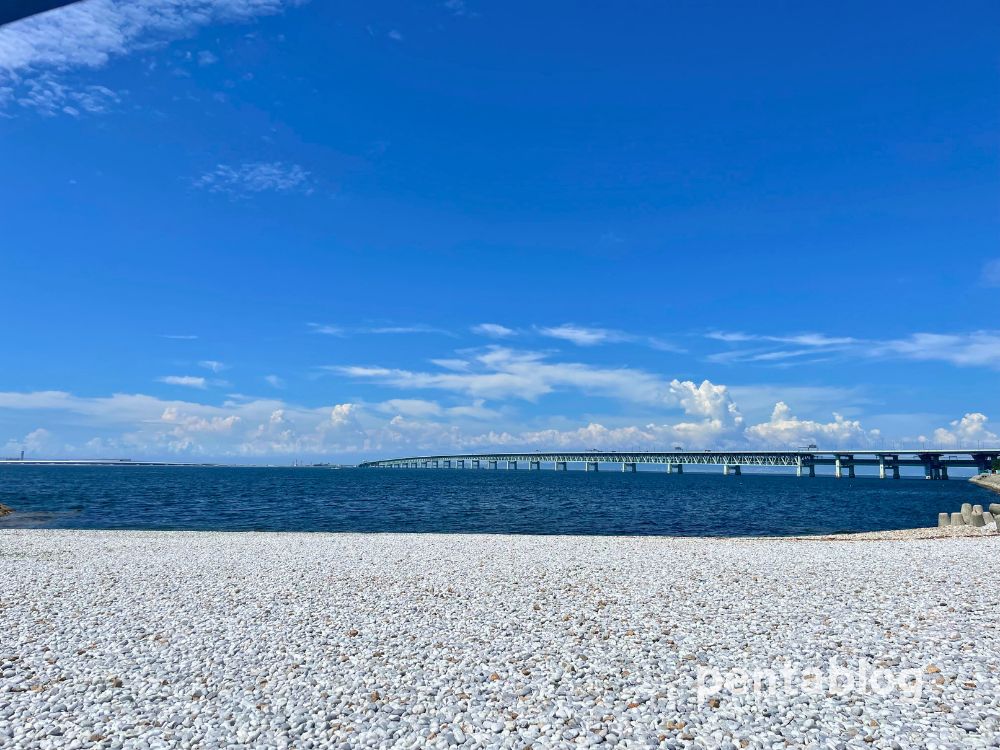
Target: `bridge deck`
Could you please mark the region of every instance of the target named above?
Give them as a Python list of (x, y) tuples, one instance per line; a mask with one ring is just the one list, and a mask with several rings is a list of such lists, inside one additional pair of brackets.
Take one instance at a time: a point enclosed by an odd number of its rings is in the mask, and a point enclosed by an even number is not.
[(738, 474), (740, 467), (795, 467), (799, 475), (805, 471), (814, 476), (816, 466), (833, 466), (838, 477), (844, 470), (852, 477), (856, 466), (879, 466), (880, 476), (884, 478), (888, 470), (897, 479), (900, 467), (923, 467), (927, 478), (948, 478), (947, 468), (974, 468), (985, 472), (1000, 455), (1000, 449), (971, 449), (953, 450), (920, 448), (904, 450), (828, 450), (737, 451), (609, 452), (604, 451), (456, 454), (406, 457), (364, 462), (360, 468), (497, 468), (501, 465), (516, 469), (520, 463), (527, 463), (529, 469), (540, 469), (542, 464), (551, 464), (555, 470), (565, 470), (568, 464), (583, 464), (587, 470), (597, 470), (601, 464), (621, 464), (623, 471), (635, 471), (639, 464), (666, 465), (668, 471), (679, 470), (685, 465), (721, 465), (728, 474), (731, 467)]

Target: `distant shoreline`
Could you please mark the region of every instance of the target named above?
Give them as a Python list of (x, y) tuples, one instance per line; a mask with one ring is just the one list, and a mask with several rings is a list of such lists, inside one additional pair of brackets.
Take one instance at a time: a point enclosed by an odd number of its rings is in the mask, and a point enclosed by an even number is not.
[(981, 474), (970, 478), (969, 481), (976, 485), (1000, 494), (1000, 474)]

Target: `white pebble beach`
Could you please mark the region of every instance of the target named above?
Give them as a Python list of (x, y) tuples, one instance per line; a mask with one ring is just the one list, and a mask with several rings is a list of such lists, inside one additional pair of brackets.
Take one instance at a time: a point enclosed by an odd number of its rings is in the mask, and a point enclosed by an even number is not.
[[(443, 747), (575, 747), (582, 746), (736, 748), (967, 748), (1000, 746), (1000, 591), (994, 570), (1000, 549), (997, 533), (936, 538), (718, 539), (445, 535), (66, 531), (0, 530), (0, 748)], [(831, 658), (855, 674), (861, 661), (887, 675), (920, 675), (889, 692), (872, 688), (808, 690), (802, 683), (765, 693), (714, 682), (745, 669), (828, 670)]]

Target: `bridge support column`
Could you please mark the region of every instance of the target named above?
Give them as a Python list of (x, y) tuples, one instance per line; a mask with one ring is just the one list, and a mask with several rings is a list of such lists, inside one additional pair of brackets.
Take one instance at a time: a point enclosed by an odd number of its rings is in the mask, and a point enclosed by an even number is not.
[(808, 469), (809, 467), (809, 477), (811, 478), (815, 478), (816, 474), (816, 469), (815, 464), (811, 463), (810, 463)]
[(949, 480), (948, 469), (948, 465), (942, 465), (939, 470), (940, 472), (939, 478), (942, 480)]
[(839, 456), (835, 458), (835, 478), (839, 479), (842, 478), (842, 464)]
[(801, 478), (803, 469), (803, 464), (801, 456), (796, 457), (796, 476)]
[(884, 456), (879, 456), (879, 478), (882, 480), (886, 479), (886, 469), (885, 460)]
[(463, 469), (465, 468), (465, 461), (464, 459), (460, 459), (456, 461), (456, 468)]
[(498, 462), (494, 460), (490, 460), (489, 462), (488, 460), (488, 468), (494, 470), (498, 469)]
[(451, 460), (446, 459), (443, 463), (444, 464), (444, 468), (451, 468)]
[(676, 473), (679, 474), (683, 474), (684, 472), (684, 468), (683, 464), (678, 463), (676, 466)]
[(633, 473), (637, 471), (637, 467), (635, 463), (627, 463), (623, 462), (622, 467), (622, 473), (629, 472)]
[(900, 479), (900, 470), (898, 464), (894, 464), (892, 468), (893, 470), (893, 479), (897, 479), (896, 480)]
[(436, 468), (440, 468), (440, 463), (438, 460), (434, 460), (432, 463), (433, 468), (438, 469)]
[(475, 460), (472, 460), (472, 468), (475, 469), (479, 469), (480, 467), (480, 462), (481, 461), (473, 459)]
[(851, 480), (855, 478), (855, 466), (852, 460), (848, 465), (848, 476)]
[(585, 461), (585, 471), (591, 471), (598, 472), (598, 462)]
[(540, 461), (529, 461), (529, 470), (540, 470)]
[(518, 466), (517, 467), (518, 462), (516, 461), (512, 461), (508, 460), (506, 463), (507, 463), (507, 470), (517, 470)]
[(567, 471), (567, 466), (566, 462), (562, 461), (563, 462), (557, 461), (554, 464), (554, 471)]
[(934, 477), (934, 469), (931, 463), (928, 462), (924, 464), (924, 474), (926, 480), (932, 480)]
[(741, 475), (741, 466), (738, 464), (734, 465), (724, 464), (723, 467), (723, 471), (724, 475), (728, 475), (731, 473), (738, 476)]

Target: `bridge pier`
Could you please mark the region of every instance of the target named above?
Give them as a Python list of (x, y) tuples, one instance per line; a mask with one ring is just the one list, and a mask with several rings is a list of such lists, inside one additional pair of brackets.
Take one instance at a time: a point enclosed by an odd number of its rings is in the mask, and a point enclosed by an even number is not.
[(498, 468), (498, 461), (493, 460), (489, 460), (488, 463), (488, 468), (493, 470), (497, 470)]
[(463, 469), (465, 468), (465, 460), (463, 459), (458, 459), (456, 462), (456, 468)]
[(518, 466), (518, 462), (516, 461), (517, 460), (513, 461), (508, 460), (506, 463), (507, 465), (507, 470), (517, 470)]
[(563, 462), (557, 461), (554, 464), (553, 469), (556, 471), (567, 471), (567, 466), (566, 462), (562, 461)]
[(948, 469), (948, 465), (941, 465), (939, 469), (939, 479), (944, 480), (949, 480)]
[(480, 467), (480, 460), (476, 459), (472, 459), (472, 468), (475, 469), (479, 469)]
[(633, 473), (637, 471), (637, 467), (635, 463), (628, 463), (622, 462), (622, 473), (628, 472), (632, 472)]
[(529, 461), (529, 470), (540, 470), (541, 466), (539, 461)]
[(733, 465), (727, 464), (723, 464), (723, 473), (725, 477), (732, 473), (737, 476), (741, 475), (741, 466), (738, 464)]
[(444, 464), (444, 468), (446, 468), (450, 469), (452, 463), (450, 459), (445, 459), (443, 463)]
[(842, 457), (838, 455), (835, 459), (835, 477), (839, 479), (843, 477), (843, 468), (847, 469), (849, 478), (855, 478), (855, 467), (853, 461), (853, 456), (846, 456)]
[(598, 462), (594, 461), (585, 461), (585, 471), (591, 471), (598, 472), (599, 468)]

